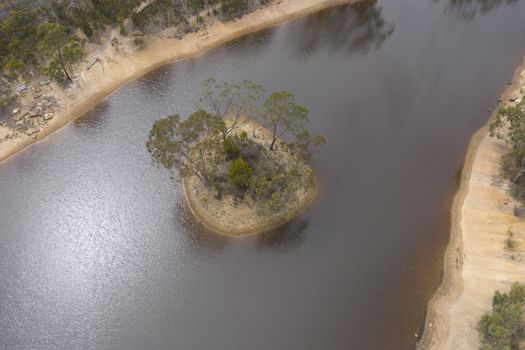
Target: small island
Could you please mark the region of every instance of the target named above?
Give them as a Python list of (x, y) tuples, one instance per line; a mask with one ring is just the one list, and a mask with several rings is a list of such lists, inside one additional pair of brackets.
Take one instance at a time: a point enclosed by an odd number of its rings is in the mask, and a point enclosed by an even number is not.
[(291, 220), (309, 207), (317, 193), (317, 181), (315, 173), (309, 164), (312, 155), (325, 141), (322, 135), (312, 136), (306, 127), (309, 120), (307, 108), (295, 103), (293, 94), (285, 91), (275, 92), (263, 100), (264, 91), (261, 86), (249, 81), (237, 83), (219, 83), (212, 78), (203, 82), (203, 88), (197, 103), (197, 110), (184, 120), (178, 115), (170, 115), (155, 122), (150, 132), (147, 147), (155, 164), (174, 171), (174, 178), (183, 182), (188, 204), (196, 218), (210, 229), (224, 235), (240, 237), (265, 232), (278, 227)]

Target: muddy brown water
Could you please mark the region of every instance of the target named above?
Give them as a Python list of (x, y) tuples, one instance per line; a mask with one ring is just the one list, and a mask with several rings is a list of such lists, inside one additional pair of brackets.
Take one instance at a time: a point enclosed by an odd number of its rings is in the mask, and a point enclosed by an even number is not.
[[(267, 30), (214, 49), (203, 56), (169, 65), (118, 90), (87, 115), (0, 166), (0, 349), (413, 349), (424, 317), (426, 302), (441, 280), (443, 252), (448, 239), (449, 205), (470, 136), (487, 120), (489, 113), (525, 53), (525, 1), (468, 1), (392, 0), (357, 8), (343, 6)], [(189, 114), (193, 109), (200, 81), (210, 76), (229, 81), (248, 79), (261, 83), (269, 90), (289, 90), (311, 111), (312, 130), (325, 133), (328, 142), (314, 163), (320, 177), (320, 193), (314, 205), (297, 220), (270, 234), (238, 240), (218, 237), (201, 228), (186, 211), (180, 186), (171, 181), (167, 171), (153, 167), (144, 143), (153, 120), (170, 113)]]

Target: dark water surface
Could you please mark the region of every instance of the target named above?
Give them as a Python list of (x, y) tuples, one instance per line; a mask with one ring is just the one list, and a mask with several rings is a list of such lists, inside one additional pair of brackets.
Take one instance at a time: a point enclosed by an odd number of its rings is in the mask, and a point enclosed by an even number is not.
[[(470, 136), (487, 120), (488, 114), (525, 52), (525, 1), (476, 1), (387, 0), (358, 10), (347, 7), (333, 9), (256, 34), (216, 49), (203, 56), (174, 64), (129, 84), (103, 101), (91, 113), (0, 166), (0, 349), (411, 349), (420, 330), (427, 300), (440, 281), (442, 255), (448, 239), (449, 204)], [(312, 128), (326, 135), (328, 142), (315, 163), (322, 189), (313, 207), (300, 218), (272, 234), (240, 240), (221, 239), (200, 228), (186, 212), (180, 186), (173, 183), (166, 171), (152, 167), (144, 143), (153, 120), (170, 113), (191, 113), (200, 81), (210, 76), (230, 81), (246, 78), (263, 84), (268, 90), (288, 89), (311, 110)]]

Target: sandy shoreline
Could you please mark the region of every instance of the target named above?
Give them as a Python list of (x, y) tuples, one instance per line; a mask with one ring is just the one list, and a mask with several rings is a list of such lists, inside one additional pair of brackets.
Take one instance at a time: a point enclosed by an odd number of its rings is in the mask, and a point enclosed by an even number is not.
[(44, 138), (68, 124), (72, 120), (84, 114), (96, 105), (104, 98), (125, 84), (163, 65), (179, 60), (199, 55), (210, 49), (239, 37), (274, 26), (289, 20), (311, 14), (327, 8), (355, 2), (359, 0), (281, 0), (266, 7), (253, 12), (235, 21), (223, 23), (215, 22), (202, 31), (188, 35), (181, 40), (173, 39), (151, 39), (145, 49), (127, 54), (115, 54), (113, 49), (109, 48), (97, 55), (101, 61), (88, 70), (84, 69), (72, 88), (66, 91), (61, 98), (63, 107), (48, 124), (47, 128), (40, 131), (35, 139), (25, 135), (0, 143), (0, 162), (4, 161), (34, 143)]
[[(495, 290), (507, 290), (512, 282), (525, 282), (525, 266), (524, 243), (525, 221), (513, 216), (513, 209), (517, 203), (507, 194), (508, 183), (502, 179), (499, 173), (500, 158), (509, 150), (503, 142), (489, 136), (488, 126), (494, 115), (471, 139), (462, 173), (460, 188), (454, 199), (451, 216), (451, 235), (444, 259), (444, 274), (442, 283), (429, 303), (424, 335), (416, 348), (433, 350), (448, 349), (478, 350), (480, 346), (477, 323), (482, 314), (490, 309), (492, 297)], [(504, 105), (512, 96), (521, 96), (519, 92), (521, 88), (525, 88), (525, 61), (516, 71), (512, 84), (504, 93), (502, 98)], [(509, 227), (513, 232), (518, 246), (511, 251), (504, 249)]]
[[(296, 197), (293, 202), (286, 205), (277, 213), (261, 215), (256, 212), (255, 203), (244, 201), (236, 204), (232, 195), (225, 196), (219, 201), (214, 200), (215, 192), (205, 190), (199, 180), (194, 176), (183, 177), (183, 183), (186, 202), (191, 212), (199, 223), (218, 234), (230, 237), (240, 238), (263, 233), (273, 230), (291, 221), (307, 209), (312, 203), (316, 197), (318, 188), (317, 180), (314, 173), (309, 164), (305, 163), (301, 165), (301, 173), (312, 172), (314, 179), (313, 184), (305, 190), (295, 191)], [(245, 121), (237, 127), (239, 131), (246, 131), (250, 138), (263, 145), (267, 145), (271, 143), (272, 134), (266, 128), (254, 121)], [(284, 158), (288, 147), (282, 140), (277, 140), (275, 150)], [(200, 200), (203, 195), (206, 201)]]
[(198, 222), (208, 229), (220, 235), (236, 238), (243, 238), (268, 232), (278, 228), (293, 220), (310, 206), (316, 197), (317, 193), (317, 182), (309, 191), (296, 207), (294, 211), (282, 216), (277, 217), (270, 221), (264, 221), (248, 227), (236, 228), (228, 228), (207, 213), (197, 199), (192, 193), (188, 180), (184, 178), (183, 183), (186, 202), (192, 214)]

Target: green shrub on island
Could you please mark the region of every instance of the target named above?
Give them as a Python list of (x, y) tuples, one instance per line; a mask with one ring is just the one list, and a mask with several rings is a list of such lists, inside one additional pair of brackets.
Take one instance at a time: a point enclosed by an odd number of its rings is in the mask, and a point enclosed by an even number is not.
[[(220, 84), (211, 78), (203, 82), (203, 89), (197, 103), (200, 109), (183, 121), (179, 115), (168, 116), (155, 122), (149, 136), (147, 147), (155, 163), (177, 172), (184, 178), (195, 176), (203, 186), (202, 191), (211, 191), (215, 193), (213, 197), (219, 201), (226, 196), (233, 196), (238, 201), (250, 201), (261, 213), (278, 210), (284, 207), (286, 203), (292, 203), (299, 190), (305, 192), (315, 184), (315, 175), (307, 163), (314, 151), (325, 142), (321, 134), (313, 137), (306, 128), (308, 120), (308, 112), (306, 108), (295, 103), (293, 95), (288, 92), (273, 93), (261, 104), (263, 89), (258, 85), (248, 81)], [(257, 124), (257, 119), (271, 131)], [(281, 137), (293, 140), (286, 144)]]
[(521, 201), (525, 201), (525, 107), (525, 103), (523, 100), (514, 106), (500, 108), (497, 113), (496, 119), (491, 123), (489, 128), (491, 137), (492, 136), (505, 141), (511, 148), (509, 152), (503, 156), (501, 164), (502, 174), (512, 182), (510, 192), (513, 197)]
[(232, 136), (227, 136), (223, 143), (224, 150), (228, 159), (232, 159), (238, 157), (240, 153), (240, 147), (239, 147), (237, 138), (236, 138)]
[(525, 326), (523, 312), (525, 297), (525, 287), (515, 282), (508, 293), (503, 293), (496, 291), (493, 298), (491, 312), (484, 314), (481, 318), (478, 325), (482, 343), (481, 350), (518, 350), (520, 340), (523, 338)]
[(252, 173), (253, 175), (253, 170), (244, 159), (240, 158), (232, 162), (228, 172), (228, 177), (232, 185), (237, 189), (244, 191), (249, 187), (251, 181)]

